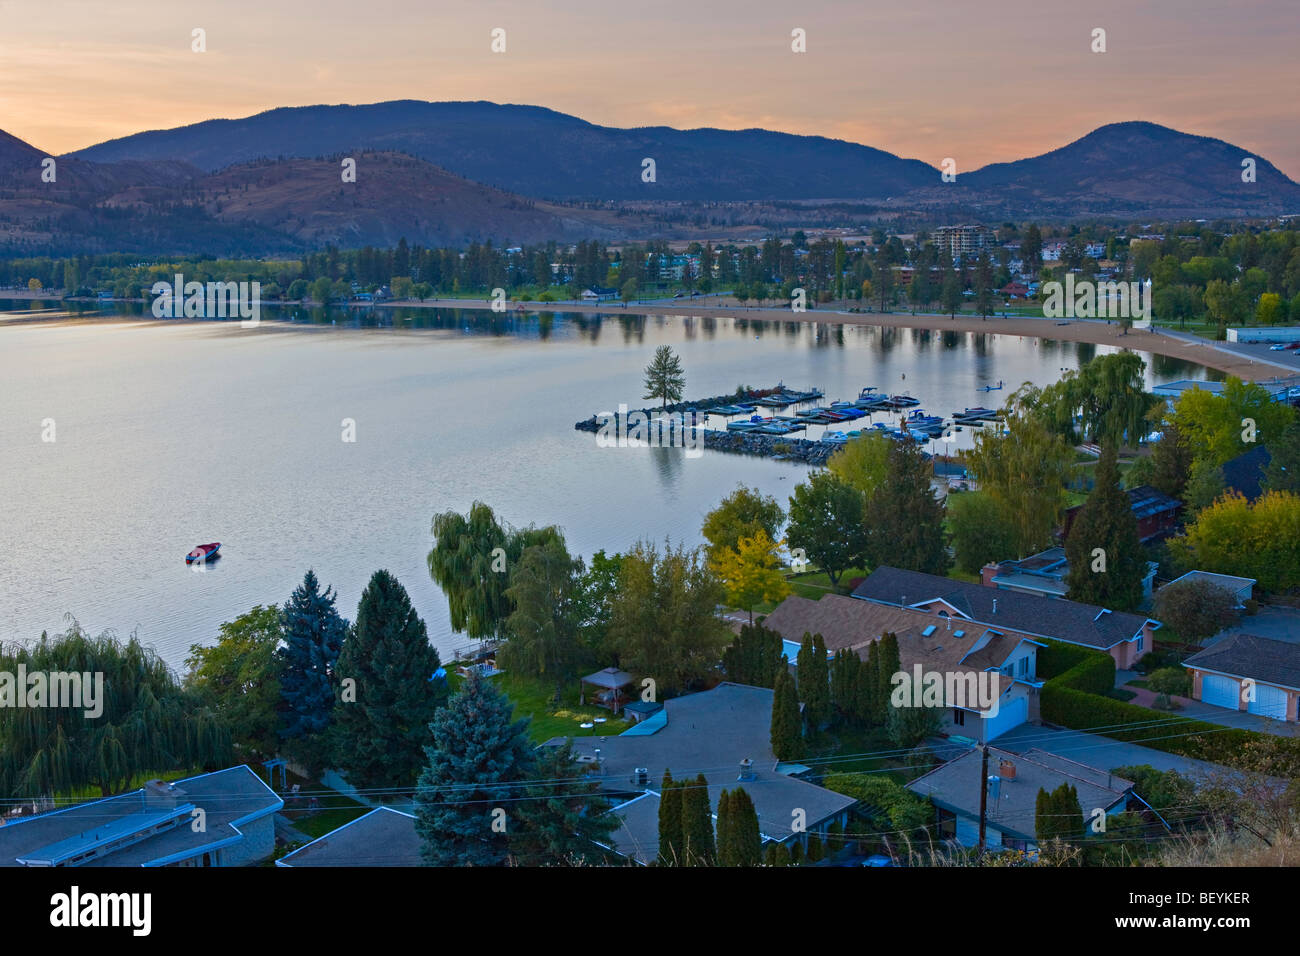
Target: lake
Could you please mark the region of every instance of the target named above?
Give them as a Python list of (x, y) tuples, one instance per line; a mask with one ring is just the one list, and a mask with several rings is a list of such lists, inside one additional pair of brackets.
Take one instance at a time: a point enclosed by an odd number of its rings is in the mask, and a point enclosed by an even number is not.
[[(1109, 348), (1036, 339), (804, 323), (548, 313), (507, 316), (447, 309), (317, 311), (298, 322), (268, 321), (250, 330), (228, 322), (141, 321), (133, 306), (89, 309), (62, 321), (61, 305), (0, 302), (0, 640), (27, 640), (65, 628), (68, 613), (93, 632), (136, 633), (179, 670), (191, 644), (214, 642), (218, 626), (258, 604), (282, 603), (309, 567), (338, 591), (340, 612), (350, 619), (371, 572), (386, 567), (405, 584), (443, 654), (468, 641), (450, 630), (445, 600), (426, 572), (432, 514), (485, 501), (511, 524), (559, 524), (575, 554), (622, 550), (641, 538), (699, 543), (702, 518), (741, 481), (785, 500), (808, 466), (708, 451), (689, 459), (681, 448), (597, 448), (595, 434), (574, 431), (574, 422), (623, 403), (642, 408), (643, 368), (661, 343), (674, 347), (685, 367), (687, 399), (730, 393), (739, 385), (820, 386), (829, 400), (855, 397), (863, 386), (913, 394), (935, 415), (972, 405), (997, 405), (1022, 381), (1044, 384)], [(1144, 353), (1150, 383), (1218, 375), (1200, 367)], [(199, 573), (182, 560), (193, 546), (220, 540), (224, 558)], [(49, 323), (18, 321), (44, 307)], [(1002, 379), (1006, 392), (976, 391)], [(346, 441), (345, 419), (353, 422), (355, 441)]]

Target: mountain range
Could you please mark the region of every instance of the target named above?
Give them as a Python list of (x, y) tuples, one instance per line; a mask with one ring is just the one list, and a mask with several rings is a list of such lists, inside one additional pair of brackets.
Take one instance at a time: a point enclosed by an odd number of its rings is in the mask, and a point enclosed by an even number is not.
[[(1300, 187), (1265, 159), (1230, 143), (1143, 122), (1109, 124), (1047, 154), (960, 173), (951, 184), (927, 163), (841, 140), (768, 131), (605, 127), (541, 107), (472, 102), (397, 101), (368, 105), (282, 108), (247, 117), (134, 134), (58, 157), (55, 182), (42, 182), (44, 152), (0, 131), (0, 249), (10, 253), (115, 250), (148, 252), (287, 253), (332, 243), (348, 246), (391, 243), (402, 237), (428, 245), (459, 245), (476, 240), (514, 241), (671, 238), (715, 234), (719, 223), (771, 232), (771, 203), (814, 209), (831, 201), (847, 204), (859, 221), (904, 216), (929, 221), (1106, 218), (1253, 218), (1300, 212)], [(356, 182), (345, 182), (340, 171), (346, 158), (356, 160)], [(1255, 182), (1242, 181), (1242, 160), (1254, 161)]]

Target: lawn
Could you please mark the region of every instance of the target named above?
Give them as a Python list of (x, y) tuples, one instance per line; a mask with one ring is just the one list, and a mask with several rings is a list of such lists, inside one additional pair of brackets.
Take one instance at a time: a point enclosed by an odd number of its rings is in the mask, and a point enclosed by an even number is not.
[[(553, 706), (555, 687), (553, 681), (507, 672), (489, 679), (514, 703), (514, 718), (530, 717), (529, 737), (537, 744), (558, 736), (617, 736), (632, 725), (602, 708), (579, 705), (579, 685), (576, 679), (565, 683), (559, 707)], [(585, 730), (579, 725), (596, 717), (605, 717), (607, 722)]]

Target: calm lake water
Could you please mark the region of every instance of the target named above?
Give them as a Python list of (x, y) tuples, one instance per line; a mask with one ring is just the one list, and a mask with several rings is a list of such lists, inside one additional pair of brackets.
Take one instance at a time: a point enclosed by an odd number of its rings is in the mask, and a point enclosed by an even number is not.
[[(996, 405), (1023, 380), (1046, 384), (1107, 348), (1022, 338), (776, 322), (563, 314), (503, 316), (461, 310), (343, 311), (243, 330), (233, 323), (141, 322), (124, 308), (42, 325), (18, 320), (43, 307), (58, 320), (58, 304), (0, 303), (0, 640), (27, 640), (65, 628), (68, 613), (93, 632), (136, 633), (179, 670), (191, 644), (214, 642), (219, 624), (259, 604), (282, 603), (308, 567), (338, 590), (340, 611), (350, 619), (371, 572), (386, 567), (406, 585), (440, 651), (468, 643), (448, 626), (446, 603), (425, 569), (432, 514), (484, 500), (511, 524), (559, 524), (575, 553), (624, 549), (641, 538), (699, 543), (702, 516), (741, 481), (784, 500), (808, 467), (714, 452), (688, 459), (682, 449), (598, 448), (593, 434), (574, 431), (574, 422), (623, 403), (641, 408), (642, 371), (657, 345), (670, 344), (683, 358), (689, 399), (730, 392), (738, 385), (822, 386), (828, 400), (855, 397), (862, 386), (913, 394), (934, 415), (971, 405)], [(1218, 376), (1201, 367), (1145, 354), (1151, 382)], [(222, 541), (223, 559), (201, 573), (187, 569), (182, 558), (195, 544)], [(343, 441), (343, 419), (355, 421), (355, 442)], [(976, 388), (1000, 379), (1009, 391), (985, 393)], [(52, 419), (55, 441), (41, 439)]]

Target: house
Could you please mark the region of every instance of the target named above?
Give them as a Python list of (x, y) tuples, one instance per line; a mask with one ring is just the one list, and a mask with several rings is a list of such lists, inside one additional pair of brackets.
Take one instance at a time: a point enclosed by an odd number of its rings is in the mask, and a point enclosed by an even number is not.
[[(1179, 526), (1179, 517), (1183, 504), (1180, 500), (1169, 496), (1149, 485), (1143, 485), (1127, 490), (1131, 509), (1138, 524), (1139, 539), (1144, 544), (1170, 535), (1176, 532)], [(1063, 517), (1062, 538), (1067, 540), (1074, 522), (1084, 506), (1076, 505), (1066, 511)]]
[[(926, 611), (884, 605), (829, 593), (816, 600), (790, 595), (763, 620), (763, 626), (780, 634), (787, 644), (802, 639), (803, 633), (821, 634), (829, 655), (846, 647), (865, 659), (871, 646), (887, 631), (898, 638), (900, 671), (910, 676), (917, 673), (942, 675), (944, 682), (940, 733), (985, 742), (1039, 717), (1039, 682), (1036, 671), (1036, 653), (1043, 643), (1026, 634), (1005, 627), (968, 627), (951, 617), (941, 621)], [(984, 706), (973, 691), (979, 688), (980, 673), (988, 674), (985, 700), (995, 702)]]
[(385, 807), (379, 807), (308, 843), (276, 861), (277, 867), (345, 866), (368, 867), (421, 867), (421, 840), (415, 829), (415, 815)]
[(922, 610), (941, 618), (949, 617), (1001, 630), (1010, 629), (1040, 640), (1045, 638), (1105, 651), (1115, 659), (1117, 668), (1126, 670), (1151, 649), (1160, 622), (1142, 615), (1115, 611), (1062, 598), (1053, 598), (990, 587), (882, 565), (854, 589), (852, 597), (881, 604)]
[(1202, 581), (1224, 589), (1232, 594), (1239, 610), (1244, 609), (1247, 601), (1251, 600), (1253, 589), (1256, 583), (1255, 579), (1241, 577), (1197, 570), (1193, 570), (1170, 582), (1165, 587), (1184, 581)]
[[(1023, 559), (1010, 559), (987, 565), (981, 570), (982, 583), (986, 586), (1006, 590), (1017, 591), (1052, 598), (1064, 598), (1068, 592), (1069, 561), (1063, 548), (1055, 547)], [(1147, 562), (1147, 569), (1143, 579), (1143, 593), (1145, 598), (1151, 597), (1158, 564), (1154, 562)]]
[(616, 289), (598, 286), (594, 286), (582, 291), (580, 298), (584, 301), (605, 301), (617, 298), (620, 295)]
[(1000, 293), (1010, 299), (1022, 298), (1028, 298), (1030, 290), (1027, 285), (1018, 281), (1013, 281), (1008, 283), (999, 290)]
[(273, 855), (275, 845), (274, 816), (285, 804), (246, 764), (169, 783), (155, 780), (134, 791), (28, 817), (11, 819), (0, 830), (0, 866), (241, 866), (259, 863)]
[(1264, 445), (1258, 445), (1250, 450), (1224, 463), (1221, 467), (1226, 491), (1238, 493), (1252, 503), (1262, 497), (1264, 477), (1271, 461), (1271, 454)]
[(1039, 790), (1051, 792), (1065, 783), (1075, 788), (1083, 814), (1080, 829), (1098, 819), (1097, 810), (1107, 817), (1126, 811), (1140, 812), (1165, 822), (1134, 790), (1134, 783), (1102, 770), (1034, 748), (1020, 754), (989, 746), (989, 773), (987, 781), (982, 773), (982, 753), (973, 749), (905, 785), (909, 790), (932, 801), (936, 809), (939, 835), (963, 846), (978, 846), (981, 797), (985, 797), (985, 847), (1030, 851), (1038, 849), (1034, 823)]
[[(665, 770), (672, 770), (677, 778), (693, 778), (702, 771), (707, 781), (710, 807), (716, 809), (721, 790), (743, 787), (755, 803), (763, 843), (805, 844), (809, 833), (825, 836), (832, 823), (846, 824), (853, 799), (797, 778), (806, 768), (778, 764), (770, 745), (773, 690), (725, 682), (710, 690), (667, 700), (652, 721), (646, 721), (615, 737), (571, 737), (574, 755), (589, 768), (605, 796), (621, 802), (610, 811), (619, 821), (608, 848), (645, 866), (658, 856), (658, 799)], [(554, 738), (543, 746), (561, 746), (566, 738)]]
[(1191, 671), (1193, 680), (1192, 697), (1207, 704), (1288, 721), (1297, 721), (1297, 702), (1300, 697), (1300, 645), (1237, 632), (1187, 658), (1182, 665)]

